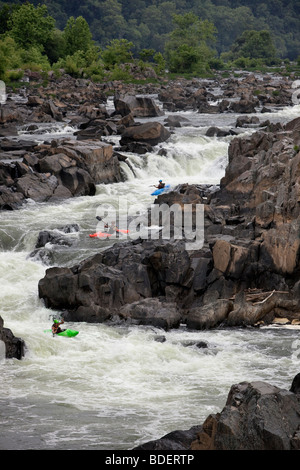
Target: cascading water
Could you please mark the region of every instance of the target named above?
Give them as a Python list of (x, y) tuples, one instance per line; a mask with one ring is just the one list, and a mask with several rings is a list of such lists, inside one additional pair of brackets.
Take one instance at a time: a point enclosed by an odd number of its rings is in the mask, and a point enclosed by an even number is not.
[[(68, 234), (72, 242), (69, 246), (46, 246), (54, 265), (70, 266), (106, 248), (110, 242), (89, 238), (88, 234), (94, 232), (97, 226), (96, 214), (99, 206), (105, 203), (112, 204), (125, 197), (133, 211), (144, 211), (154, 201), (151, 196), (152, 186), (162, 179), (174, 186), (180, 183), (203, 183), (218, 184), (225, 171), (228, 145), (231, 138), (207, 138), (204, 131), (211, 125), (229, 126), (236, 121), (236, 115), (200, 115), (196, 113), (184, 113), (192, 124), (176, 129), (168, 141), (156, 147), (154, 152), (144, 155), (127, 154), (128, 163), (121, 163), (126, 182), (107, 185), (98, 185), (96, 196), (71, 199), (59, 205), (39, 204), (30, 201), (19, 211), (0, 214), (0, 261), (1, 295), (0, 312), (6, 327), (25, 340), (27, 348), (24, 360), (0, 360), (0, 449), (86, 449), (113, 450), (128, 449), (177, 429), (187, 429), (194, 425), (201, 424), (208, 415), (222, 410), (231, 385), (242, 381), (264, 380), (281, 387), (288, 388), (294, 375), (299, 372), (297, 355), (294, 346), (299, 333), (296, 329), (269, 328), (256, 330), (246, 329), (203, 331), (187, 331), (184, 327), (167, 332), (151, 327), (114, 327), (103, 324), (67, 323), (67, 327), (79, 330), (77, 338), (52, 337), (43, 332), (51, 323), (49, 316), (52, 312), (46, 309), (38, 297), (38, 282), (43, 276), (47, 266), (31, 255), (40, 230), (59, 230), (64, 225), (77, 222), (81, 231)], [(286, 121), (299, 113), (299, 106), (267, 115), (265, 119)], [(72, 128), (49, 130), (50, 135), (72, 137)], [(200, 350), (196, 345), (201, 340), (210, 346)], [(156, 336), (164, 334), (166, 342), (155, 341)], [(36, 135), (41, 140), (45, 137), (42, 132)], [(159, 151), (162, 147), (165, 151), (163, 156)], [(26, 138), (26, 132), (22, 132), (22, 138)]]

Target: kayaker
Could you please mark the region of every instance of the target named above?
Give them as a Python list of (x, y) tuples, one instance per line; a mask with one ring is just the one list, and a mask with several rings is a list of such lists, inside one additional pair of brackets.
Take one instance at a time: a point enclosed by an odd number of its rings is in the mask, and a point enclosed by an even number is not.
[(110, 226), (108, 228), (108, 233), (112, 234), (112, 233), (116, 232), (117, 228), (115, 224), (115, 222), (111, 222)]
[(165, 183), (162, 182), (162, 180), (159, 180), (159, 182), (158, 186), (154, 186), (158, 189), (163, 189), (165, 187)]
[(52, 326), (52, 332), (53, 334), (57, 334), (63, 331), (60, 327), (60, 325), (64, 323), (64, 320), (60, 321), (56, 319), (54, 319), (54, 322)]
[[(111, 234), (115, 232), (116, 232), (117, 228), (114, 221), (109, 225), (107, 222), (104, 222), (104, 233), (108, 233)], [(102, 217), (97, 216), (96, 218), (100, 221), (102, 221)]]

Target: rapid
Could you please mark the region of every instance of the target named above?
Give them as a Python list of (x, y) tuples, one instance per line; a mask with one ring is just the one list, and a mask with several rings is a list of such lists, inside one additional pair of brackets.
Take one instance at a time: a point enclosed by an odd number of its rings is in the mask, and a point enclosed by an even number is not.
[[(212, 125), (227, 128), (235, 127), (237, 114), (212, 115), (186, 112), (180, 114), (189, 119), (182, 127), (174, 129), (171, 138), (146, 155), (126, 154), (131, 165), (122, 163), (125, 182), (98, 186), (94, 197), (81, 197), (53, 205), (28, 201), (21, 210), (0, 213), (0, 314), (6, 327), (26, 342), (26, 354), (22, 360), (4, 359), (0, 349), (0, 450), (128, 450), (147, 441), (159, 438), (169, 432), (201, 424), (210, 413), (215, 413), (223, 409), (231, 385), (239, 382), (262, 380), (283, 388), (288, 389), (294, 376), (298, 373), (298, 329), (279, 327), (255, 329), (218, 329), (210, 331), (190, 331), (182, 325), (178, 330), (164, 331), (151, 327), (125, 326), (110, 326), (105, 324), (67, 323), (67, 327), (78, 330), (80, 334), (74, 338), (53, 337), (43, 331), (51, 326), (51, 313), (38, 297), (38, 284), (48, 266), (40, 259), (32, 256), (39, 232), (43, 230), (59, 230), (64, 225), (77, 223), (80, 231), (67, 234), (72, 240), (71, 246), (45, 246), (52, 258), (51, 265), (70, 266), (106, 248), (113, 242), (88, 237), (97, 229), (96, 214), (102, 204), (116, 205), (124, 197), (133, 212), (144, 212), (153, 201), (150, 188), (161, 179), (174, 186), (180, 183), (203, 183), (218, 185), (225, 172), (228, 146), (233, 136), (208, 138), (204, 133)], [(46, 131), (41, 125), (35, 137), (37, 141), (61, 137), (73, 138), (74, 127), (66, 126), (54, 126), (49, 129), (49, 124)], [(298, 105), (264, 114), (264, 118), (274, 122), (287, 122), (300, 114)], [(34, 137), (21, 128), (18, 133), (24, 139)], [(199, 341), (207, 342), (209, 348), (197, 348)], [(159, 342), (154, 339), (163, 334), (167, 341)], [(166, 115), (156, 119), (163, 123)], [(254, 129), (243, 129), (246, 134)]]

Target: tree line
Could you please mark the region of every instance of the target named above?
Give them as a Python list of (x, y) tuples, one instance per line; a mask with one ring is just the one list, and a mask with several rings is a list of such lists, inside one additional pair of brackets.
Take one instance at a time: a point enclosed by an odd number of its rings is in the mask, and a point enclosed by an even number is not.
[[(248, 28), (241, 30), (225, 49), (226, 33), (217, 23), (206, 18), (203, 9), (206, 5), (208, 9), (213, 3), (209, 0), (195, 1), (153, 2), (138, 0), (124, 2), (116, 0), (92, 0), (67, 2), (63, 0), (59, 2), (47, 1), (42, 4), (35, 2), (0, 2), (0, 78), (16, 79), (25, 68), (46, 71), (52, 69), (58, 73), (62, 69), (74, 76), (86, 76), (98, 81), (130, 78), (130, 73), (125, 64), (135, 61), (141, 68), (150, 66), (160, 75), (167, 70), (172, 73), (187, 73), (200, 76), (208, 75), (212, 69), (220, 69), (232, 66), (248, 68), (266, 65), (270, 66), (278, 64), (281, 58), (274, 36), (269, 29), (255, 29), (253, 21), (248, 23)], [(245, 2), (215, 0), (220, 14), (223, 9), (230, 11), (237, 5)], [(150, 39), (146, 28), (143, 35), (139, 28), (147, 23), (146, 18), (152, 25), (151, 35), (156, 37), (156, 41), (142, 42), (141, 37)], [(133, 13), (144, 18), (144, 23), (133, 20)], [(66, 17), (74, 11), (86, 14)], [(236, 6), (234, 11), (247, 8), (249, 6)], [(220, 47), (220, 29), (222, 30), (223, 43)], [(158, 12), (161, 16), (158, 22)], [(188, 12), (182, 7), (189, 8)]]

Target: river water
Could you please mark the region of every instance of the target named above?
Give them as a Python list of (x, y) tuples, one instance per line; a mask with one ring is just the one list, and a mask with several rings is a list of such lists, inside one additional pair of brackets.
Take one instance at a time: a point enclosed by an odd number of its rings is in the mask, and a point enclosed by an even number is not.
[[(218, 184), (225, 171), (228, 145), (232, 137), (209, 138), (204, 135), (210, 125), (226, 128), (234, 127), (237, 116), (233, 114), (208, 115), (191, 112), (179, 113), (190, 121), (185, 126), (175, 129), (169, 141), (157, 146), (152, 153), (144, 155), (127, 154), (130, 164), (122, 163), (126, 182), (98, 186), (96, 196), (68, 200), (58, 205), (40, 204), (30, 201), (19, 211), (0, 213), (0, 314), (4, 320), (4, 325), (26, 341), (26, 355), (21, 361), (3, 359), (3, 344), (0, 348), (0, 449), (15, 450), (128, 450), (147, 441), (161, 437), (168, 432), (201, 424), (209, 414), (222, 411), (231, 385), (244, 381), (262, 380), (286, 389), (290, 387), (293, 378), (299, 371), (298, 348), (299, 329), (278, 327), (258, 329), (218, 329), (210, 331), (189, 331), (182, 325), (179, 329), (166, 332), (152, 327), (139, 327), (109, 326), (104, 324), (68, 323), (67, 327), (79, 330), (79, 335), (74, 338), (53, 337), (43, 331), (51, 326), (50, 312), (38, 297), (38, 284), (48, 266), (40, 258), (31, 256), (40, 230), (58, 230), (66, 224), (77, 223), (80, 228), (79, 232), (69, 234), (71, 246), (46, 246), (53, 265), (70, 266), (106, 248), (110, 242), (93, 239), (87, 236), (97, 229), (96, 216), (103, 203), (114, 204), (125, 198), (133, 211), (145, 211), (153, 201), (151, 185), (162, 179), (174, 186), (180, 183), (203, 183)], [(61, 137), (73, 138), (74, 128), (48, 125), (46, 130), (41, 126), (35, 137), (38, 141)], [(264, 114), (262, 120), (286, 122), (299, 115), (300, 105)], [(34, 138), (21, 128), (20, 135), (23, 139)], [(208, 348), (197, 348), (198, 341), (206, 341)], [(164, 334), (166, 342), (155, 341), (156, 336)], [(159, 149), (166, 149), (166, 156), (159, 155)], [(166, 115), (156, 120), (164, 121)]]

